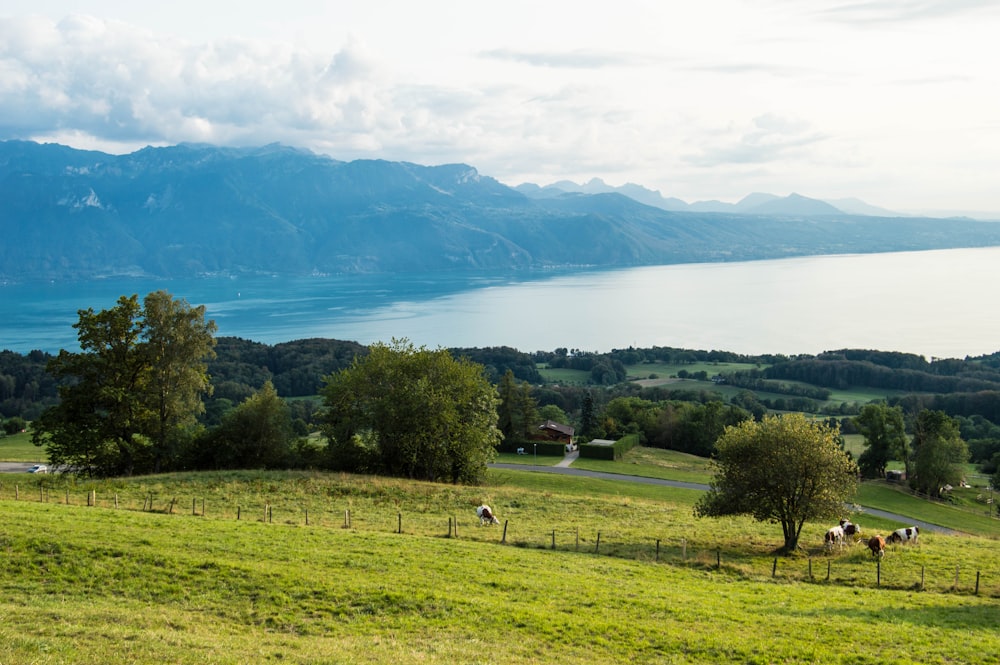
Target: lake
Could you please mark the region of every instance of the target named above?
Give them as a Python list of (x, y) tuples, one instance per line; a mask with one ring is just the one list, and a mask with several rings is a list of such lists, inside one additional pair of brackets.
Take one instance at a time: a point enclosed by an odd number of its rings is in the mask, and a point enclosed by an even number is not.
[(1000, 284), (1000, 247), (879, 254), (824, 256), (748, 262), (685, 264), (610, 270), (508, 275), (253, 277), (161, 280), (117, 278), (83, 283), (0, 284), (0, 348), (15, 351), (77, 349), (74, 328), (78, 308), (108, 309), (122, 296), (164, 289), (194, 305), (205, 305), (221, 336), (236, 336), (270, 344), (309, 337), (324, 337), (368, 343), (403, 338), (428, 348), (510, 346), (525, 351), (565, 348), (604, 352), (615, 348), (663, 346), (748, 353), (813, 353), (842, 348), (863, 348), (916, 353), (931, 358), (976, 356), (1000, 351), (1000, 314), (995, 288)]

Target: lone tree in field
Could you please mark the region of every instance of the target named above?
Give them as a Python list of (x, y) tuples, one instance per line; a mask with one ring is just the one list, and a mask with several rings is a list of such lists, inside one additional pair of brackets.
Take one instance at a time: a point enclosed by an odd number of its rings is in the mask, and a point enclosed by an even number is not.
[(325, 433), (328, 438), (331, 465), (342, 470), (377, 473), (434, 481), (477, 483), (482, 481), (502, 436), (497, 426), (497, 391), (486, 377), (482, 366), (463, 358), (455, 360), (447, 350), (418, 349), (406, 341), (394, 340), (391, 345), (376, 343), (364, 357), (356, 357), (351, 367), (329, 376), (324, 390), (326, 413)]
[(749, 420), (727, 428), (716, 444), (715, 464), (716, 470), (710, 489), (696, 504), (695, 513), (699, 518), (744, 514), (761, 521), (781, 524), (784, 537), (783, 553), (790, 553), (797, 548), (802, 527), (806, 521), (823, 518), (835, 518), (843, 513), (845, 501), (853, 496), (857, 486), (858, 467), (837, 444), (838, 430), (824, 423), (808, 421), (802, 414), (789, 414), (782, 416), (766, 416), (760, 421)]

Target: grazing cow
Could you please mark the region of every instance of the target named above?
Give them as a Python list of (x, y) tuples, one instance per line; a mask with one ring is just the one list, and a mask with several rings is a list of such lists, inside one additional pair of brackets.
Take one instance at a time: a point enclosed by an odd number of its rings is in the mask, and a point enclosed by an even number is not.
[(487, 505), (481, 505), (476, 509), (477, 515), (480, 519), (481, 525), (495, 524), (499, 524), (499, 520), (492, 512), (491, 508)]
[(845, 538), (849, 539), (851, 543), (859, 542), (862, 536), (862, 535), (860, 526), (843, 519), (841, 522), (841, 528), (843, 529)]
[(867, 545), (872, 554), (873, 557), (883, 557), (885, 552), (885, 540), (882, 536), (876, 535), (868, 539)]
[(886, 538), (887, 543), (893, 544), (898, 543), (912, 542), (916, 545), (919, 534), (919, 528), (916, 526), (897, 529)]
[(825, 548), (828, 550), (832, 550), (835, 545), (842, 547), (844, 538), (844, 529), (840, 525), (829, 529), (824, 536)]

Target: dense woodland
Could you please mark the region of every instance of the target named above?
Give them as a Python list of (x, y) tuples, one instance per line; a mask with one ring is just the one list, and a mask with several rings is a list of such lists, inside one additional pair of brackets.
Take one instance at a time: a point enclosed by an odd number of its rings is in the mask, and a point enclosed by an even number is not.
[[(784, 356), (778, 355), (750, 356), (735, 353), (662, 347), (617, 349), (609, 353), (590, 353), (562, 348), (547, 352), (525, 353), (509, 347), (450, 349), (452, 355), (482, 365), (488, 380), (498, 387), (507, 372), (528, 391), (537, 416), (573, 424), (579, 433), (608, 438), (637, 432), (644, 444), (710, 455), (715, 439), (727, 425), (771, 411), (792, 410), (827, 416), (846, 433), (857, 432), (853, 419), (862, 405), (830, 403), (830, 391), (870, 387), (895, 393), (886, 404), (900, 407), (911, 421), (921, 409), (940, 411), (956, 419), (972, 458), (992, 474), (995, 456), (1000, 450), (1000, 354), (964, 359), (931, 359), (904, 353), (846, 349), (815, 355)], [(220, 425), (231, 411), (269, 384), (287, 404), (294, 432), (301, 435), (317, 428), (322, 407), (321, 395), (327, 377), (348, 367), (369, 349), (354, 342), (324, 339), (306, 339), (271, 345), (233, 337), (219, 337), (208, 370), (213, 390), (199, 419), (206, 428)], [(6, 350), (0, 353), (0, 412), (7, 429), (22, 427), (58, 401), (58, 381), (46, 368), (54, 356), (37, 350), (23, 355)], [(737, 395), (726, 399), (706, 381), (644, 388), (627, 379), (626, 367), (656, 362), (674, 364), (737, 363), (754, 365), (757, 369), (722, 374), (714, 378), (741, 389)], [(587, 381), (565, 384), (544, 382), (539, 367), (575, 369), (586, 373)], [(682, 370), (678, 375), (710, 380), (704, 371), (687, 374)], [(519, 439), (520, 433), (505, 432), (509, 438)]]

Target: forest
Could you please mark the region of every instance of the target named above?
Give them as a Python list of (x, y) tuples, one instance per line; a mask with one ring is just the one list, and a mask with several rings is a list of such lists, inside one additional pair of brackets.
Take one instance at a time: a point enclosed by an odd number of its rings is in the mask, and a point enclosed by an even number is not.
[[(1000, 354), (960, 359), (931, 359), (905, 353), (845, 348), (816, 355), (777, 355), (751, 356), (727, 352), (663, 347), (618, 349), (603, 354), (564, 348), (532, 353), (501, 347), (448, 349), (451, 355), (481, 365), (489, 382), (498, 387), (507, 373), (526, 390), (539, 416), (573, 424), (579, 433), (600, 438), (639, 434), (643, 443), (707, 456), (721, 429), (748, 416), (759, 418), (768, 411), (801, 411), (837, 421), (844, 433), (857, 432), (853, 420), (862, 404), (836, 404), (828, 400), (833, 390), (876, 388), (891, 394), (884, 403), (899, 407), (912, 420), (920, 410), (938, 410), (956, 419), (972, 458), (992, 474), (994, 457), (1000, 450)], [(204, 397), (204, 411), (198, 418), (204, 427), (218, 427), (231, 412), (269, 384), (287, 406), (294, 433), (303, 436), (318, 427), (322, 405), (321, 396), (326, 380), (368, 353), (368, 348), (353, 342), (328, 339), (305, 339), (270, 345), (234, 337), (219, 337), (206, 368), (213, 391)], [(36, 350), (24, 355), (0, 350), (0, 418), (8, 431), (15, 431), (58, 402), (59, 380), (47, 369), (54, 356)], [(678, 376), (697, 380), (645, 387), (628, 378), (629, 369), (657, 363), (694, 367), (706, 364), (752, 367), (710, 376), (704, 371), (678, 371)], [(546, 381), (543, 370), (575, 369), (584, 380), (571, 382)], [(718, 382), (740, 389), (728, 398), (713, 388)], [(521, 439), (523, 434), (506, 433), (510, 440)]]

